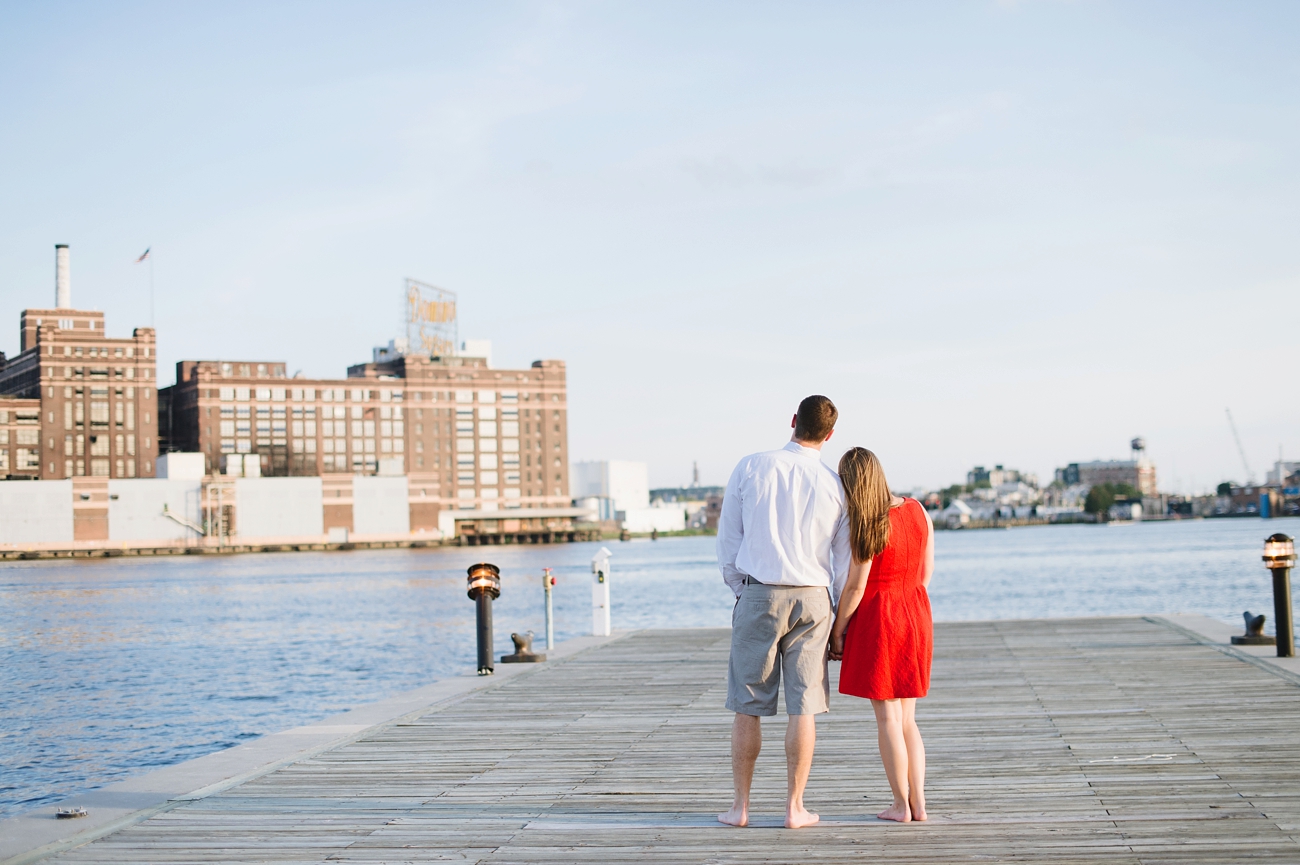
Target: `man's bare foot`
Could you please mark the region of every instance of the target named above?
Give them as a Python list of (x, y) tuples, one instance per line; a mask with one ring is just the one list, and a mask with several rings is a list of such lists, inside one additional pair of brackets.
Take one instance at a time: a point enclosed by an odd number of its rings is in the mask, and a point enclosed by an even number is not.
[(819, 815), (808, 811), (801, 807), (795, 810), (787, 810), (785, 822), (785, 827), (791, 829), (803, 828), (814, 825), (819, 822)]
[(927, 818), (927, 814), (924, 801), (917, 803), (910, 803), (911, 817), (913, 821), (925, 821)]
[(903, 804), (895, 803), (888, 808), (877, 815), (878, 819), (894, 821), (902, 823), (911, 822), (912, 816), (908, 804), (904, 802)]
[(746, 827), (748, 823), (747, 807), (734, 804), (731, 810), (717, 816), (718, 821), (724, 824), (736, 827)]

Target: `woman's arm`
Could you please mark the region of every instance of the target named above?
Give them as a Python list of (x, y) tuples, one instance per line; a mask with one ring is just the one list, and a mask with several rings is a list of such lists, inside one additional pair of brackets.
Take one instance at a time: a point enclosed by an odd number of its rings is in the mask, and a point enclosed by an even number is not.
[(927, 535), (926, 548), (924, 556), (923, 573), (922, 586), (928, 589), (934, 568), (934, 528), (933, 523), (928, 511), (923, 508), (927, 524)]
[(830, 639), (830, 656), (832, 660), (841, 660), (844, 635), (849, 621), (858, 608), (864, 595), (871, 564), (871, 559), (861, 563), (853, 560), (850, 565), (845, 585), (840, 597)]

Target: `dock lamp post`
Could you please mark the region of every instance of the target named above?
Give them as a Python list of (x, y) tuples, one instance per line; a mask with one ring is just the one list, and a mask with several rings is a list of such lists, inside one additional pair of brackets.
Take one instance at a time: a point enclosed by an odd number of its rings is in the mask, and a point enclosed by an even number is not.
[(610, 561), (612, 554), (606, 547), (601, 547), (592, 560), (591, 566), (593, 575), (592, 592), (593, 636), (609, 636), (611, 632), (610, 599)]
[(476, 602), (477, 614), (477, 671), (480, 676), (494, 674), (493, 652), (492, 603), (500, 594), (500, 569), (491, 563), (480, 563), (468, 567), (467, 586), (468, 597)]
[(1290, 572), (1296, 560), (1294, 539), (1286, 534), (1276, 533), (1267, 538), (1264, 545), (1263, 562), (1272, 573), (1276, 634), (1277, 657), (1293, 657), (1295, 653), (1290, 580)]

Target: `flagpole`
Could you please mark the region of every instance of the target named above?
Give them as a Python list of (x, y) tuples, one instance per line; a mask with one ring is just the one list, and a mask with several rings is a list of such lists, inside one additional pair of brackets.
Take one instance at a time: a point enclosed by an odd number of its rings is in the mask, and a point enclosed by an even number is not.
[(154, 258), (151, 254), (149, 258), (150, 268), (150, 327), (156, 329), (155, 323), (154, 280)]

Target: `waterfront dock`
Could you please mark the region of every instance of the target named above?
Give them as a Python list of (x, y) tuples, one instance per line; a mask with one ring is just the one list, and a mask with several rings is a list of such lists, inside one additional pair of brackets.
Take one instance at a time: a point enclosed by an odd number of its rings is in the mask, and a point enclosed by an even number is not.
[[(265, 752), (263, 769), (227, 766), (225, 780), (214, 781), (212, 760), (184, 794), (185, 766), (171, 767), (161, 782), (135, 781), (138, 811), (6, 861), (86, 863), (269, 862), (690, 862), (960, 862), (1183, 863), (1300, 861), (1300, 669), (1221, 644), (1229, 629), (1196, 616), (948, 623), (937, 626), (933, 695), (919, 704), (918, 717), (928, 747), (930, 820), (924, 824), (887, 824), (872, 817), (890, 801), (868, 702), (836, 695), (820, 724), (807, 805), (822, 815), (822, 825), (794, 832), (780, 828), (785, 781), (781, 717), (768, 721), (755, 784), (755, 824), (746, 830), (723, 827), (713, 819), (730, 802), (729, 715), (723, 708), (729, 633), (726, 629), (654, 630), (576, 641), (545, 664), (501, 668), (492, 680), (464, 677), (390, 703), (387, 720), (355, 713), (300, 730), (315, 743), (289, 758)], [(24, 819), (25, 832), (53, 824), (52, 808)], [(149, 789), (159, 800), (145, 808)]]

